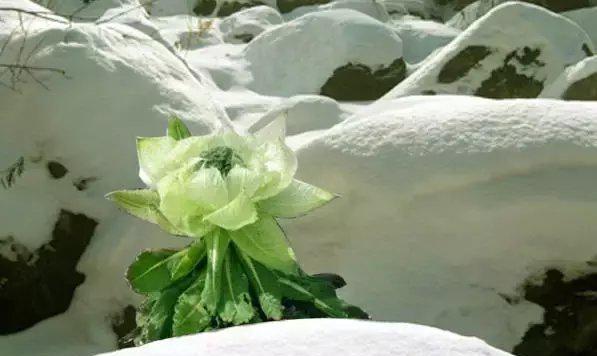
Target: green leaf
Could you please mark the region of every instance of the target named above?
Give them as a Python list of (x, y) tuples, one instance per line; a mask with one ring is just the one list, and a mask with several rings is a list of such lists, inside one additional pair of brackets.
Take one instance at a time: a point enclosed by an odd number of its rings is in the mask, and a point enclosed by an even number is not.
[(322, 281), (318, 282), (313, 280), (307, 279), (308, 277), (300, 278), (302, 279), (281, 277), (278, 280), (282, 288), (282, 293), (284, 297), (294, 300), (310, 302), (318, 309), (332, 317), (343, 318), (349, 317), (343, 309), (343, 302), (336, 297), (333, 287), (327, 284), (327, 288), (321, 283), (327, 283)]
[(258, 220), (258, 215), (254, 205), (251, 201), (245, 194), (241, 192), (230, 203), (218, 210), (204, 217), (204, 220), (228, 230), (237, 230), (249, 224), (253, 223)]
[(238, 325), (250, 322), (255, 315), (255, 311), (252, 305), (251, 298), (249, 291), (249, 285), (247, 277), (243, 271), (233, 249), (229, 249), (224, 262), (223, 286), (222, 301), (219, 310), (219, 316), (223, 321), (234, 325)]
[(119, 208), (132, 215), (141, 219), (158, 225), (163, 229), (168, 232), (175, 235), (181, 235), (182, 233), (172, 225), (164, 215), (159, 210), (160, 199), (158, 194), (156, 191), (149, 189), (141, 189), (137, 190), (125, 190), (115, 191), (108, 194), (105, 197), (116, 204)]
[(202, 292), (202, 299), (208, 311), (213, 315), (217, 309), (218, 303), (220, 301), (222, 277), (222, 266), (228, 247), (230, 240), (227, 233), (224, 230), (218, 229), (213, 232), (205, 236), (205, 242), (207, 253), (207, 275), (204, 289)]
[(277, 277), (274, 273), (252, 259), (241, 251), (237, 251), (244, 268), (253, 288), (256, 292), (262, 310), (268, 319), (280, 320), (283, 314), (282, 297), (280, 287), (277, 281)]
[(175, 116), (174, 116), (169, 119), (167, 133), (170, 137), (178, 141), (191, 136), (191, 132), (181, 119)]
[(230, 232), (230, 237), (242, 252), (247, 254), (252, 258), (267, 266), (284, 272), (290, 274), (294, 274), (298, 273), (294, 253), (288, 244), (285, 235), (272, 216), (262, 216), (256, 223), (244, 227), (238, 230)]
[(201, 295), (205, 286), (206, 274), (202, 273), (190, 287), (181, 294), (175, 307), (172, 330), (173, 336), (178, 336), (201, 332), (210, 326), (212, 318), (208, 312), (203, 302)]
[(143, 323), (141, 326), (141, 343), (145, 343), (170, 337), (172, 336), (172, 319), (174, 312), (174, 307), (180, 295), (189, 285), (192, 280), (192, 275), (188, 278), (185, 278), (169, 288), (166, 289), (160, 293), (156, 293), (150, 297), (150, 302), (145, 307), (145, 314), (143, 318)]
[(202, 258), (202, 253), (196, 249), (204, 248), (200, 245), (194, 244), (189, 247), (177, 252), (172, 250), (161, 250), (145, 251), (138, 255), (127, 271), (127, 278), (133, 290), (139, 293), (147, 293), (160, 291), (167, 287), (177, 280), (187, 275)]
[(266, 213), (278, 217), (291, 218), (306, 214), (308, 212), (324, 205), (336, 197), (335, 195), (319, 188), (295, 179), (287, 188), (277, 195), (271, 198), (262, 201), (258, 203), (258, 211)]
[(206, 255), (205, 243), (201, 240), (200, 240), (193, 243), (179, 259), (172, 260), (168, 267), (170, 271), (171, 277), (173, 281), (177, 280), (189, 274)]

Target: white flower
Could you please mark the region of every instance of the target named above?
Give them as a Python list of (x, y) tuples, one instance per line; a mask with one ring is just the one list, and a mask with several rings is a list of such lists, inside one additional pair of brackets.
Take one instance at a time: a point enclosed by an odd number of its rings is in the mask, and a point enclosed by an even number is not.
[(273, 217), (293, 217), (301, 215), (330, 201), (334, 195), (293, 178), (297, 168), (297, 160), (291, 149), (287, 147), (281, 138), (259, 139), (254, 136), (240, 136), (233, 132), (203, 136), (192, 136), (179, 119), (170, 122), (168, 136), (137, 139), (137, 147), (141, 178), (150, 189), (112, 192), (108, 197), (129, 213), (157, 224), (172, 234), (200, 238), (217, 229), (225, 230), (238, 247), (254, 258), (274, 268), (285, 270), (294, 267), (294, 257), (284, 238), (283, 233), (276, 223)]

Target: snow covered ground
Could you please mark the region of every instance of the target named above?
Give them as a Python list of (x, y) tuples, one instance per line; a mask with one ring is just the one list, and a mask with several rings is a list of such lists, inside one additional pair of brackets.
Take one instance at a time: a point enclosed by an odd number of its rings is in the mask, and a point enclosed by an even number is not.
[[(119, 212), (102, 197), (111, 190), (142, 185), (137, 176), (134, 137), (162, 135), (169, 115), (179, 115), (197, 135), (228, 128), (250, 133), (283, 114), (287, 122), (288, 144), (299, 154), (299, 177), (343, 196), (309, 217), (282, 222), (308, 272), (336, 272), (348, 280), (342, 296), (371, 312), (373, 319), (424, 324), (479, 338), (508, 352), (520, 343), (532, 323), (542, 323), (543, 307), (524, 299), (524, 280), (554, 266), (578, 266), (597, 257), (597, 190), (597, 101), (596, 28), (591, 19), (597, 8), (581, 8), (558, 15), (540, 7), (516, 2), (485, 10), (468, 23), (440, 22), (452, 12), (430, 0), (338, 0), (288, 8), (303, 2), (263, 1), (241, 10), (248, 2), (214, 1), (212, 12), (235, 8), (231, 16), (196, 16), (192, 10), (211, 6), (209, 1), (159, 0), (153, 2), (134, 0), (56, 1), (0, 0), (0, 172), (22, 161), (22, 173), (0, 187), (0, 316), (0, 346), (7, 355), (87, 356), (116, 349), (114, 321), (126, 306), (139, 302), (121, 276), (140, 249), (186, 243)], [(234, 330), (164, 342), (144, 349), (159, 355), (160, 349), (249, 334), (267, 338), (282, 324), (296, 340), (327, 325), (366, 334), (389, 333), (405, 337), (377, 338), (378, 346), (395, 341), (404, 355), (440, 355), (446, 347), (459, 355), (503, 355), (477, 341), (414, 325), (316, 321), (254, 326)], [(35, 289), (59, 276), (42, 271), (67, 268), (50, 253), (47, 267), (37, 257), (57, 249), (57, 230), (76, 240), (79, 233), (64, 216), (83, 216), (97, 224), (67, 270), (68, 276), (85, 275), (69, 289), (75, 295), (64, 313), (24, 320), (20, 310), (43, 309), (50, 299)], [(324, 355), (327, 341), (313, 337)], [(364, 345), (350, 344), (353, 351)]]

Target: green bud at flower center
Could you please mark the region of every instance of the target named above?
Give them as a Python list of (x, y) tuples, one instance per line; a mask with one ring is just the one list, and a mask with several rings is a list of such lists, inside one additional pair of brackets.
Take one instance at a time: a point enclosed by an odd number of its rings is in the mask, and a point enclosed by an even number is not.
[(223, 176), (227, 176), (230, 171), (234, 166), (239, 165), (244, 166), (244, 163), (242, 159), (234, 150), (229, 147), (223, 146), (219, 146), (202, 153), (200, 156), (203, 159), (197, 164), (197, 169), (214, 167), (218, 169)]

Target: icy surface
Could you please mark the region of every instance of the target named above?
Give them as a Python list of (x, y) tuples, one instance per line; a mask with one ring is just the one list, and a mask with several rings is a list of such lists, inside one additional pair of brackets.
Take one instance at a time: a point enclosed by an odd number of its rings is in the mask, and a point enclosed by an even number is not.
[(344, 320), (314, 319), (274, 322), (231, 328), (222, 331), (187, 337), (178, 338), (152, 343), (142, 347), (108, 354), (103, 356), (194, 356), (199, 355), (222, 356), (260, 356), (264, 355), (279, 356), (302, 356), (306, 354), (316, 356), (330, 356), (334, 355), (353, 356), (367, 355), (376, 356), (508, 356), (509, 354), (493, 348), (478, 339), (461, 336), (433, 328), (403, 323), (386, 323)]

